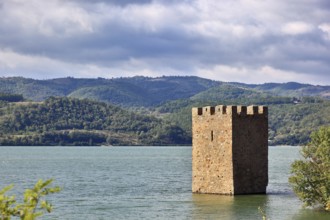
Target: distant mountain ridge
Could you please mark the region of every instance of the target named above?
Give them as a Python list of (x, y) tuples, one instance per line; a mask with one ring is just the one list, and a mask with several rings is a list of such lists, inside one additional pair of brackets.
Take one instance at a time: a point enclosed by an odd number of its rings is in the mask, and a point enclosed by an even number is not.
[(193, 76), (166, 76), (153, 78), (140, 76), (133, 77), (107, 79), (101, 78), (92, 78), (90, 79), (69, 77), (44, 80), (38, 80), (19, 77), (7, 77), (0, 78), (0, 92), (4, 93), (23, 94), (25, 98), (35, 101), (42, 101), (52, 96), (80, 98), (84, 98), (96, 100), (124, 106), (143, 106), (148, 107), (158, 105), (167, 101), (189, 98), (207, 90), (223, 85), (231, 85), (232, 87), (243, 88), (270, 94), (273, 96), (287, 96), (292, 97), (315, 96), (330, 99), (330, 86), (323, 86), (295, 83), (297, 82), (279, 83), (249, 84), (230, 82), (223, 82), (206, 79)]
[[(269, 105), (269, 144), (274, 145), (284, 144), (291, 145), (304, 145), (309, 139), (310, 133), (322, 126), (330, 126), (330, 86), (318, 86), (293, 82), (282, 83), (249, 84), (229, 82), (222, 82), (190, 76), (183, 77), (167, 76), (154, 78), (137, 76), (135, 77), (107, 79), (102, 78), (90, 79), (76, 79), (71, 77), (45, 80), (37, 80), (18, 77), (0, 78), (0, 134), (6, 135), (9, 144), (22, 143), (35, 143), (44, 144), (44, 138), (49, 138), (51, 144), (77, 144), (80, 137), (90, 137), (94, 145), (96, 140), (113, 144), (112, 139), (118, 144), (136, 145), (143, 144), (191, 144), (191, 108), (196, 107), (220, 105)], [(102, 115), (105, 110), (100, 112), (90, 106), (99, 106), (103, 110), (106, 103), (120, 108), (132, 113), (116, 114), (112, 118), (111, 114)], [(100, 115), (97, 120), (82, 117), (85, 113), (78, 112), (88, 106), (89, 115)], [(146, 118), (141, 120), (132, 114), (155, 117), (151, 121)], [(47, 112), (56, 112), (45, 119), (36, 117), (42, 116)], [(38, 101), (36, 106), (33, 102), (22, 102), (14, 100), (23, 100), (22, 94), (26, 100)], [(115, 122), (106, 128), (102, 127), (109, 120)], [(162, 125), (147, 128), (143, 128), (155, 123)], [(56, 116), (56, 123), (46, 121)], [(139, 129), (132, 133), (131, 128), (138, 125)], [(62, 106), (66, 103), (70, 103), (64, 111)], [(37, 135), (33, 132), (43, 132), (43, 136)], [(38, 121), (43, 122), (40, 126), (35, 126)], [(46, 106), (48, 111), (39, 111)], [(48, 124), (54, 124), (52, 128), (47, 128)], [(69, 128), (60, 129), (64, 124)], [(30, 133), (31, 131), (33, 135), (21, 137)], [(47, 103), (56, 103), (48, 107)], [(78, 129), (70, 132), (66, 129)], [(84, 144), (89, 144), (89, 140), (85, 140)], [(27, 119), (22, 123), (21, 118)], [(31, 122), (27, 127), (22, 126)], [(121, 129), (123, 123), (126, 127)], [(100, 126), (95, 130), (96, 125)], [(65, 111), (65, 115), (60, 114)], [(121, 119), (120, 123), (116, 120)]]
[[(295, 82), (289, 82), (285, 83), (266, 83), (258, 85), (256, 84), (238, 84), (240, 85), (244, 87), (252, 88), (258, 90), (263, 91), (282, 96), (294, 96), (298, 97), (309, 96), (319, 96), (325, 98), (330, 99), (330, 86), (324, 86), (307, 84), (303, 84)], [(237, 86), (237, 83), (232, 83), (236, 84)]]

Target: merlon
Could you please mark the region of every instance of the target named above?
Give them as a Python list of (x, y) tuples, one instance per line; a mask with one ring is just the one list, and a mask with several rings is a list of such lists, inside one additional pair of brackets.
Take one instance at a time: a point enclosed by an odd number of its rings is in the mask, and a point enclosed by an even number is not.
[(247, 106), (233, 106), (220, 105), (216, 106), (210, 106), (194, 108), (192, 110), (192, 114), (195, 115), (216, 115), (220, 114), (220, 115), (225, 114), (234, 115), (232, 114), (241, 115), (263, 115), (267, 116), (268, 114), (268, 110), (267, 106), (253, 106), (255, 105)]

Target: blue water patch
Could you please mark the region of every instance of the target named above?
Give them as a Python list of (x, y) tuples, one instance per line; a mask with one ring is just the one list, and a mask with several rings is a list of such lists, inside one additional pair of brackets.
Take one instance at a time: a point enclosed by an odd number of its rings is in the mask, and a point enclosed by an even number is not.
[(271, 147), (269, 151), (269, 185), (267, 189), (268, 195), (229, 196), (211, 195), (197, 195), (191, 193), (191, 147), (48, 147), (0, 147), (0, 188), (13, 182), (16, 186), (12, 192), (16, 194), (19, 200), (24, 189), (30, 187), (39, 179), (55, 178), (54, 184), (60, 186), (64, 189), (59, 193), (49, 197), (55, 208), (51, 214), (44, 215), (41, 219), (261, 219), (262, 215), (258, 211), (258, 206), (263, 207), (269, 219), (309, 219), (312, 215), (314, 219), (326, 219), (326, 214), (314, 212), (300, 208), (302, 204), (293, 193), (288, 183), (289, 169), (291, 163), (299, 157), (299, 147)]

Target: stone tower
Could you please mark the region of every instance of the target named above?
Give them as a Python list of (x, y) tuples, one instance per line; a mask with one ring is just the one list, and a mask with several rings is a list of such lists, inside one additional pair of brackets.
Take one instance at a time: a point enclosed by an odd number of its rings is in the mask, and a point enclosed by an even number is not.
[(221, 105), (214, 107), (192, 108), (192, 134), (193, 138), (192, 157), (192, 191), (195, 193), (202, 193), (225, 194), (232, 195), (243, 194), (266, 193), (266, 189), (268, 182), (268, 108), (264, 106), (226, 106)]

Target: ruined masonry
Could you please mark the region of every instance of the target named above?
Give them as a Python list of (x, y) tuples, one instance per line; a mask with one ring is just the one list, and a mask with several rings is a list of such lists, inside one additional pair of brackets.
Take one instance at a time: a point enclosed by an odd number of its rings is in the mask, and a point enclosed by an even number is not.
[(266, 189), (268, 182), (268, 108), (264, 106), (226, 106), (221, 105), (214, 107), (192, 108), (192, 133), (193, 137), (192, 158), (192, 189), (193, 193), (205, 193), (234, 195), (241, 194), (245, 194), (266, 193)]

